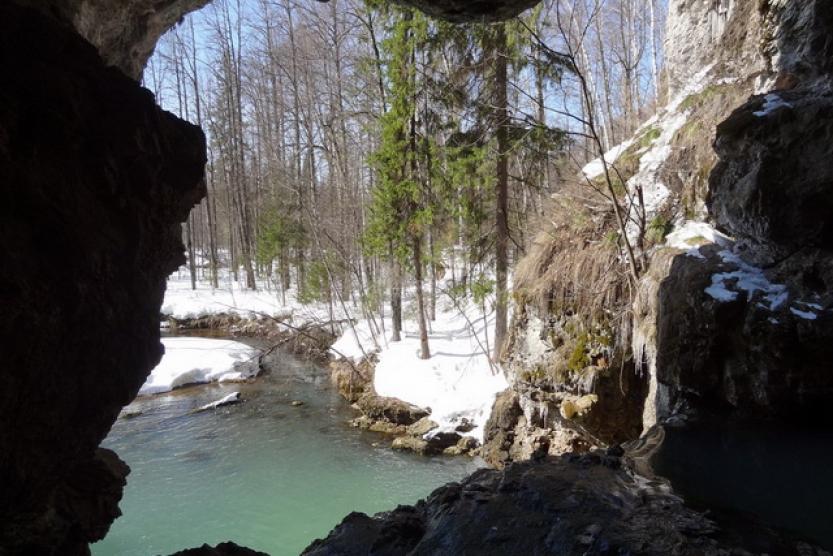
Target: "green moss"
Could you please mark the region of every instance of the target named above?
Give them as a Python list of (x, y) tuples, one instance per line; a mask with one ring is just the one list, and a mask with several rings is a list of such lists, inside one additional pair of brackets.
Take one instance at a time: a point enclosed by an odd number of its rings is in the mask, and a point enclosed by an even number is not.
[[(625, 184), (616, 172), (612, 171), (610, 173), (611, 184), (610, 184), (613, 191), (617, 198), (620, 198), (624, 196), (626, 192), (626, 188)], [(606, 193), (608, 192), (607, 180), (603, 174), (591, 180), (596, 188)]]
[(604, 348), (608, 348), (612, 346), (612, 336), (608, 330), (602, 330), (597, 334), (592, 335), (592, 344), (603, 347)]
[(708, 239), (702, 236), (698, 235), (688, 239), (686, 241), (687, 244), (693, 246), (691, 247), (696, 247), (704, 245), (710, 242)]
[(536, 366), (534, 369), (530, 370), (523, 371), (520, 375), (522, 382), (532, 383), (533, 384), (542, 380), (546, 378), (547, 376), (546, 370), (540, 366)]
[(669, 220), (669, 219), (661, 215), (656, 215), (649, 224), (646, 233), (646, 239), (653, 244), (659, 244), (663, 242), (668, 234), (673, 230), (673, 226)]
[(579, 336), (567, 362), (567, 366), (569, 370), (575, 373), (579, 373), (583, 371), (586, 366), (590, 364), (590, 358), (588, 352), (588, 347), (589, 335), (585, 333)]
[(677, 137), (687, 142), (690, 142), (700, 136), (704, 131), (702, 123), (699, 119), (690, 119), (683, 126), (678, 133)]
[(637, 143), (641, 149), (645, 149), (649, 147), (660, 137), (662, 132), (659, 127), (654, 126), (650, 128), (644, 133), (640, 136)]
[(698, 93), (690, 95), (684, 99), (680, 105), (680, 110), (688, 110), (704, 103), (720, 95), (728, 89), (729, 85), (725, 84), (711, 84)]

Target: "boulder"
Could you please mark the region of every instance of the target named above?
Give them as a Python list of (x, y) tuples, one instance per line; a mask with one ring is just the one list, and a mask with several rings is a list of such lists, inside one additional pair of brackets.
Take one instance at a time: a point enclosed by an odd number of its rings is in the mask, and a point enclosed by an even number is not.
[(428, 447), (428, 441), (420, 437), (405, 435), (406, 436), (401, 436), (394, 439), (391, 445), (391, 449), (402, 451), (411, 451), (420, 454), (426, 454)]
[(428, 417), (423, 417), (423, 418), (407, 427), (407, 434), (421, 437), (438, 427), (438, 424), (433, 421)]
[(231, 542), (223, 542), (213, 547), (207, 544), (202, 545), (201, 547), (182, 550), (170, 555), (171, 556), (269, 556), (268, 554), (243, 547)]
[(385, 420), (380, 420), (378, 421), (370, 418), (365, 415), (361, 415), (351, 421), (351, 425), (357, 428), (385, 434), (398, 435), (406, 434), (407, 431), (405, 425), (398, 425)]
[(429, 416), (429, 411), (395, 398), (379, 396), (372, 393), (365, 393), (356, 402), (361, 411), (370, 418), (376, 420), (385, 420), (397, 425), (412, 425), (424, 417)]
[(518, 393), (509, 388), (497, 395), (489, 418), (486, 423), (484, 433), (484, 443), (481, 449), (481, 456), (486, 462), (495, 467), (502, 468), (510, 459), (509, 451), (515, 439), (515, 431), (519, 419), (524, 415), (520, 406)]
[(404, 436), (398, 437), (392, 442), (391, 449), (400, 450), (412, 451), (421, 455), (436, 455), (442, 453), (447, 449), (456, 447), (462, 439), (459, 434), (452, 432), (439, 432), (427, 438), (423, 438), (418, 436)]
[(443, 450), (443, 455), (452, 455), (452, 456), (468, 454), (477, 449), (479, 445), (478, 441), (474, 438), (469, 436), (464, 436), (458, 440), (458, 442), (453, 446), (448, 447)]
[(346, 360), (340, 359), (330, 363), (331, 380), (342, 397), (351, 403), (357, 402), (361, 396), (367, 393), (373, 393), (374, 362), (364, 359), (356, 364)]

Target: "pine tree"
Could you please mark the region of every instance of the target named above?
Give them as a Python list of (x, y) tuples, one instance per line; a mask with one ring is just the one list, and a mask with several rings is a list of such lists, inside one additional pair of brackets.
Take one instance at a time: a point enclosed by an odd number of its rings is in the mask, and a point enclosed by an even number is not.
[[(378, 253), (388, 252), (394, 266), (405, 264), (409, 259), (414, 271), (421, 350), (420, 357), (426, 359), (430, 357), (425, 316), (422, 276), (422, 245), (425, 226), (430, 223), (431, 213), (417, 168), (416, 112), (417, 86), (414, 58), (417, 45), (425, 40), (428, 22), (423, 15), (406, 8), (393, 24), (388, 39), (383, 42), (383, 49), (387, 55), (388, 111), (381, 117), (381, 143), (373, 158), (379, 179), (372, 193), (369, 224), (366, 234), (366, 244)], [(395, 299), (402, 286), (397, 283), (401, 274), (394, 267), (392, 302), (394, 313), (394, 339), (397, 331), (396, 321), (402, 318), (395, 313), (401, 310), (401, 302)]]

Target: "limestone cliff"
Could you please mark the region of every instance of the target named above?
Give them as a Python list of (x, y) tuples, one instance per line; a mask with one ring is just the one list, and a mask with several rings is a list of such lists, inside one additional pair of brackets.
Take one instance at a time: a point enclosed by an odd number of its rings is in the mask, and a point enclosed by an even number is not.
[[(833, 8), (826, 2), (671, 0), (667, 25), (666, 57), (669, 92), (667, 104), (619, 149), (614, 165), (629, 191), (645, 196), (645, 243), (637, 246), (645, 264), (638, 284), (631, 284), (622, 268), (616, 230), (607, 208), (581, 206), (570, 201), (569, 189), (553, 203), (551, 222), (517, 268), (515, 328), (506, 363), (515, 384), (498, 408), (484, 454), (495, 465), (535, 455), (618, 442), (666, 418), (710, 412), (741, 419), (833, 420), (828, 401), (833, 393), (833, 377), (826, 370), (833, 355), (833, 325), (831, 217), (833, 210), (831, 67), (833, 40)], [(583, 171), (594, 180), (592, 164)]]

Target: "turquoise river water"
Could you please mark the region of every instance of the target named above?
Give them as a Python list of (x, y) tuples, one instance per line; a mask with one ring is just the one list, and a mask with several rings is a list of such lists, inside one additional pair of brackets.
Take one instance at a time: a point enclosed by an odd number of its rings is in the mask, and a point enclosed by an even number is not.
[[(230, 540), (277, 556), (297, 554), (313, 540), (324, 536), (351, 510), (370, 514), (415, 502), (446, 482), (459, 480), (479, 467), (479, 461), (466, 458), (426, 458), (388, 450), (389, 438), (352, 429), (346, 422), (354, 413), (330, 386), (326, 370), (285, 356), (282, 367), (250, 384), (211, 385), (192, 387), (134, 402), (127, 410), (142, 414), (117, 421), (103, 445), (115, 450), (132, 468), (121, 506), (124, 515), (115, 522), (106, 538), (92, 547), (93, 556), (146, 556)], [(194, 414), (192, 409), (220, 398), (238, 389), (245, 403)], [(292, 400), (303, 400), (304, 406), (292, 407)]]

